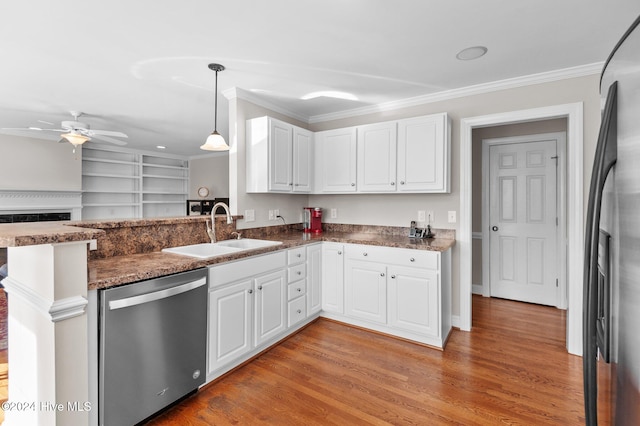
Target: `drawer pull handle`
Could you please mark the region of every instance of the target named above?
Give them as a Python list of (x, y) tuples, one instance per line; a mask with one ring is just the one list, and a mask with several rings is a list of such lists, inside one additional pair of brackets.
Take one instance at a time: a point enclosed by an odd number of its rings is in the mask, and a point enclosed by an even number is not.
[(411, 257), (413, 258), (410, 258), (410, 260), (411, 262), (415, 262), (415, 258)]
[(396, 278), (396, 275), (391, 275), (391, 278), (394, 279)]
[(364, 251), (363, 256), (367, 257), (365, 256), (368, 256), (368, 254), (369, 253), (365, 252)]
[(380, 274), (381, 277), (384, 277), (385, 275), (384, 271), (383, 273), (382, 271)]
[(262, 290), (263, 287), (260, 285), (259, 287), (258, 285), (258, 290)]
[(302, 312), (299, 308), (296, 312), (299, 314), (303, 313)]

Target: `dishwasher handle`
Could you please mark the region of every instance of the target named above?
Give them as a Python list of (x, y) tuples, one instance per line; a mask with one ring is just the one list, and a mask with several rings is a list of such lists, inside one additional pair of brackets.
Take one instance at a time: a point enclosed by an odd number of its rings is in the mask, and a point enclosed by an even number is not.
[(206, 276), (195, 281), (188, 282), (181, 285), (150, 293), (143, 294), (126, 298), (109, 301), (109, 309), (114, 310), (133, 306), (142, 304), (177, 295), (194, 289), (206, 284)]

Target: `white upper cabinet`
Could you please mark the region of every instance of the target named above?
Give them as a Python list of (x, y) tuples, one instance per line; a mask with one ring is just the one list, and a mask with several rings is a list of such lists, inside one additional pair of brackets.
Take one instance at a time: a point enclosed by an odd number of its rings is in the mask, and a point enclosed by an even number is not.
[(315, 157), (316, 172), (315, 177), (317, 193), (335, 193), (356, 192), (356, 154), (357, 150), (356, 129), (355, 127), (318, 132), (315, 135), (316, 154)]
[(398, 130), (397, 171), (397, 191), (412, 192), (450, 192), (450, 142), (449, 121), (446, 113), (401, 120), (397, 122)]
[(311, 186), (311, 161), (310, 157), (313, 138), (313, 133), (293, 125), (266, 116), (246, 121), (246, 173), (247, 177), (246, 190), (251, 193), (278, 192), (310, 192)]
[(396, 192), (396, 151), (397, 139), (396, 122), (387, 122), (357, 127), (357, 191), (362, 192)]

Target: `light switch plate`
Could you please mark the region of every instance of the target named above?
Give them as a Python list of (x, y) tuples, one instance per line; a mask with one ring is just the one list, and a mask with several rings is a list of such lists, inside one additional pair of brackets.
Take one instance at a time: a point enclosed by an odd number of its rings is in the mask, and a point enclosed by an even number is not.
[(456, 215), (456, 211), (448, 211), (448, 222), (451, 223), (456, 223), (457, 220)]
[(255, 210), (251, 209), (249, 210), (245, 210), (244, 215), (244, 221), (247, 222), (251, 222), (255, 221)]
[(330, 213), (330, 217), (333, 219), (337, 218), (337, 209), (335, 208), (331, 208)]
[(426, 218), (426, 212), (423, 210), (419, 210), (418, 213), (418, 222), (425, 222)]
[(268, 213), (268, 220), (273, 220), (275, 219), (274, 210), (269, 210)]

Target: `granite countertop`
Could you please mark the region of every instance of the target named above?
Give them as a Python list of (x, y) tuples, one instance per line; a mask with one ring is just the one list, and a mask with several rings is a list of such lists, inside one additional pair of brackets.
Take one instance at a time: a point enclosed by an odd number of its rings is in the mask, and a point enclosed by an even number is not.
[(102, 230), (72, 226), (68, 226), (69, 222), (20, 222), (18, 223), (2, 224), (0, 230), (0, 247), (13, 247), (81, 241), (96, 239), (98, 235), (105, 233)]
[(186, 271), (256, 255), (322, 241), (383, 246), (434, 251), (445, 251), (455, 245), (455, 239), (412, 239), (405, 236), (393, 236), (368, 233), (326, 232), (322, 234), (314, 235), (304, 234), (300, 232), (285, 232), (287, 233), (271, 234), (262, 238), (277, 241), (282, 241), (281, 245), (239, 252), (207, 259), (199, 259), (175, 254), (159, 252), (137, 254), (89, 260), (89, 289), (102, 289)]

